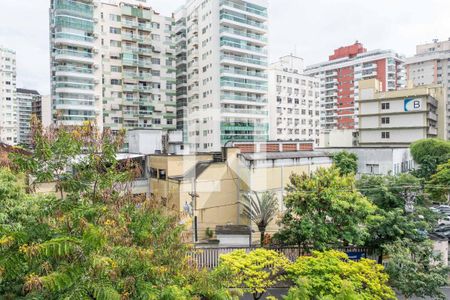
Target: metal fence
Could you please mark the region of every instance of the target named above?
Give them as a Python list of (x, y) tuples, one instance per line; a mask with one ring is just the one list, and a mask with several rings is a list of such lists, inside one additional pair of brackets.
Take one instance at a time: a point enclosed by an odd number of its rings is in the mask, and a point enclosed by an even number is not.
[[(259, 248), (256, 247), (212, 247), (208, 248), (197, 248), (188, 254), (193, 265), (201, 269), (205, 268), (210, 269), (216, 268), (219, 264), (221, 255), (230, 253), (236, 250), (244, 250), (249, 252)], [(282, 254), (288, 258), (292, 262), (301, 256), (308, 256), (312, 253), (305, 249), (297, 247), (267, 247), (263, 249), (272, 250)], [(346, 247), (342, 248), (336, 248), (335, 250), (353, 254), (358, 253), (360, 257), (374, 259), (375, 258), (367, 248), (351, 247)]]

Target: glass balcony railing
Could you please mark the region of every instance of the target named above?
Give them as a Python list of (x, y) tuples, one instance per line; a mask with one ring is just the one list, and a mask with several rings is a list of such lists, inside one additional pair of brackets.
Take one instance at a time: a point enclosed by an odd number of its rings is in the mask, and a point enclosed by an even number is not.
[(267, 11), (267, 9), (263, 8), (259, 8), (248, 6), (250, 5), (241, 5), (231, 1), (223, 0), (219, 3), (222, 5), (225, 5), (231, 7), (244, 11), (261, 16), (266, 17), (268, 16)]
[(67, 66), (61, 65), (56, 67), (56, 71), (63, 72), (70, 72), (84, 74), (93, 74), (93, 69), (76, 67), (72, 66)]
[(60, 32), (55, 34), (55, 38), (58, 39), (68, 39), (73, 41), (90, 42), (94, 42), (94, 38), (89, 36), (78, 35), (69, 33)]
[(227, 108), (223, 108), (222, 107), (221, 112), (226, 113), (244, 114), (261, 115), (268, 115), (268, 113), (267, 111), (252, 109), (245, 109)]
[(86, 58), (93, 58), (93, 54), (89, 52), (79, 51), (64, 49), (58, 49), (54, 52), (58, 55), (66, 55), (79, 57)]
[(54, 9), (59, 10), (63, 10), (71, 12), (76, 14), (77, 15), (85, 17), (92, 17), (93, 15), (93, 5), (82, 3), (78, 1), (68, 0), (56, 0), (55, 3)]
[(265, 36), (251, 33), (246, 31), (238, 30), (230, 28), (222, 27), (223, 28), (219, 31), (222, 33), (224, 32), (233, 34), (257, 40), (264, 42), (267, 42), (268, 40)]
[(221, 73), (235, 74), (238, 75), (248, 76), (261, 78), (265, 79), (268, 78), (267, 74), (260, 72), (255, 72), (242, 70), (236, 69), (225, 68), (221, 68)]
[(268, 130), (268, 124), (264, 124), (246, 123), (222, 123), (221, 126), (221, 130), (224, 131), (224, 130), (231, 131), (245, 131), (264, 130)]
[(267, 54), (267, 50), (259, 47), (250, 46), (242, 44), (229, 41), (226, 41), (222, 40), (220, 44), (222, 46), (227, 46), (240, 49), (246, 50), (259, 53), (260, 54), (266, 55)]
[(260, 91), (264, 91), (267, 90), (267, 85), (261, 85), (250, 83), (245, 83), (233, 81), (221, 80), (221, 86), (233, 87), (237, 88), (252, 89)]
[(223, 19), (224, 19), (228, 20), (245, 24), (251, 26), (256, 27), (262, 29), (267, 29), (267, 26), (263, 23), (258, 22), (248, 19), (244, 17), (237, 16), (227, 13), (222, 12), (220, 16), (221, 21)]
[(225, 55), (221, 55), (221, 60), (229, 59), (230, 60), (246, 63), (258, 65), (262, 66), (266, 66), (267, 64), (267, 60), (263, 60), (251, 58), (248, 58), (239, 56), (224, 54)]
[(57, 88), (70, 88), (86, 90), (94, 90), (94, 84), (90, 84), (74, 83), (66, 83), (62, 82), (60, 83), (56, 83), (55, 86)]
[(258, 103), (267, 103), (267, 99), (261, 98), (251, 97), (247, 96), (233, 95), (223, 94), (225, 95), (221, 95), (221, 99), (224, 100), (229, 100), (246, 101)]

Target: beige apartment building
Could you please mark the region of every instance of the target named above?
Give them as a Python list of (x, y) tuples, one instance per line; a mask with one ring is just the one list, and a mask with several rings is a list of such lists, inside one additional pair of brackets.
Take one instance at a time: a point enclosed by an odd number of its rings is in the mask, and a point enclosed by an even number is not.
[(360, 81), (359, 120), (359, 143), (360, 147), (374, 146), (384, 147), (388, 146), (407, 147), (412, 143), (418, 140), (428, 138), (440, 138), (445, 139), (447, 131), (446, 126), (446, 95), (442, 86), (432, 85), (408, 88), (396, 91), (381, 92), (380, 82), (375, 79)]
[[(289, 177), (293, 174), (310, 173), (321, 167), (331, 167), (332, 159), (327, 153), (310, 151), (242, 153), (239, 148), (224, 148), (223, 153), (213, 153), (193, 155), (151, 155), (147, 161), (150, 172), (150, 190), (154, 199), (163, 202), (169, 207), (181, 212), (188, 229), (189, 240), (195, 240), (193, 234), (197, 228), (197, 240), (204, 239), (207, 227), (214, 230), (217, 225), (250, 225), (249, 221), (242, 213), (242, 195), (251, 191), (259, 192), (272, 191), (278, 196), (280, 217), (284, 207), (283, 203), (284, 189), (289, 182)], [(275, 221), (267, 229), (267, 233), (274, 233), (278, 228)], [(252, 223), (255, 233), (259, 230)]]
[(175, 129), (175, 83), (175, 48), (172, 37), (172, 29), (173, 17), (163, 16), (155, 11), (148, 2), (136, 0), (51, 0), (50, 27), (52, 102), (53, 122), (64, 125), (79, 125), (86, 121), (95, 120), (100, 127), (110, 128), (114, 131), (138, 128)]

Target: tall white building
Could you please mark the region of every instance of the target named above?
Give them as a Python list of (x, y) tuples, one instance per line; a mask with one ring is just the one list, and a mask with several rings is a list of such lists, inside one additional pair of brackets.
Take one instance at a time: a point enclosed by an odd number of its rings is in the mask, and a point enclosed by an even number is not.
[(219, 151), (220, 147), (230, 141), (262, 141), (268, 139), (268, 106), (267, 101), (268, 87), (267, 72), (268, 64), (267, 43), (268, 27), (267, 0), (190, 0), (175, 13), (176, 22), (175, 26), (177, 54), (177, 127), (184, 130), (184, 139), (191, 147), (192, 151)]
[(15, 51), (6, 48), (0, 47), (0, 142), (15, 146), (18, 142), (17, 136), (18, 122), (16, 90), (16, 55)]
[(431, 43), (423, 44), (416, 46), (416, 55), (407, 59), (406, 62), (406, 69), (408, 81), (412, 82), (415, 86), (419, 86), (433, 84), (437, 84), (443, 86), (447, 95), (447, 107), (446, 111), (447, 115), (447, 128), (448, 132), (447, 136), (450, 137), (450, 39), (446, 41), (440, 41), (436, 40)]
[(314, 77), (303, 74), (303, 59), (290, 55), (279, 58), (280, 60), (270, 65), (269, 72), (269, 94), (270, 140), (313, 140), (316, 145), (319, 145), (320, 123), (320, 80)]
[(122, 129), (143, 128), (170, 129), (175, 128), (175, 72), (174, 45), (172, 39), (172, 18), (162, 16), (153, 10), (145, 0), (52, 0), (50, 13), (52, 92), (53, 120), (63, 125), (78, 125), (87, 120), (95, 120), (99, 126), (107, 127), (115, 131)]
[(17, 89), (18, 117), (18, 143), (25, 146), (31, 146), (31, 119), (33, 114), (36, 114), (36, 117), (41, 119), (41, 113), (42, 109), (38, 110), (37, 107), (41, 106), (42, 102), (41, 100), (41, 96), (36, 90), (32, 90), (20, 88)]

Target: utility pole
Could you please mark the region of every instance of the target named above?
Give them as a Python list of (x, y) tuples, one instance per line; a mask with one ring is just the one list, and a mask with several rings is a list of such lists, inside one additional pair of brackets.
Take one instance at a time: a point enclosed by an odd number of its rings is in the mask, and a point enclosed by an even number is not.
[(198, 225), (196, 213), (197, 202), (197, 198), (199, 198), (199, 195), (197, 194), (196, 187), (196, 175), (194, 174), (191, 185), (192, 187), (192, 192), (188, 194), (191, 198), (192, 204), (192, 216), (193, 220), (192, 221), (193, 239), (194, 245), (198, 240), (198, 232), (197, 223)]

